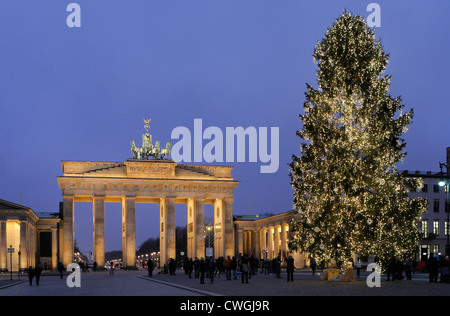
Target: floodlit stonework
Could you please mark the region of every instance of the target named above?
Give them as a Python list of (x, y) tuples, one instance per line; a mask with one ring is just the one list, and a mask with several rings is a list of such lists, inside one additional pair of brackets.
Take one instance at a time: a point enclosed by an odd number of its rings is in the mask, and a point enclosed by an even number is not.
[(204, 204), (214, 205), (214, 224), (218, 229), (214, 247), (216, 256), (235, 256), (233, 212), (234, 189), (240, 183), (231, 177), (232, 166), (181, 165), (169, 160), (146, 160), (130, 159), (122, 163), (67, 161), (62, 162), (63, 175), (57, 178), (63, 199), (63, 219), (60, 232), (60, 250), (63, 266), (73, 263), (74, 245), (74, 202), (93, 202), (94, 234), (94, 261), (101, 267), (105, 262), (105, 202), (116, 202), (122, 204), (122, 239), (123, 265), (129, 268), (135, 266), (136, 256), (135, 203), (157, 203), (160, 207), (160, 260), (165, 263), (171, 257), (175, 257), (175, 203), (187, 204), (188, 250), (187, 257), (205, 257), (204, 230)]
[[(44, 261), (50, 269), (57, 267), (57, 230), (60, 219), (56, 216), (49, 213), (35, 213), (31, 208), (3, 200), (0, 200), (0, 271), (11, 271), (26, 270), (30, 265), (34, 267), (39, 262), (42, 266)], [(44, 246), (40, 239), (43, 233), (50, 234), (50, 241), (51, 245), (47, 245), (51, 252), (48, 257), (43, 258), (39, 255), (44, 252), (40, 250), (40, 245)]]
[[(276, 255), (289, 253), (288, 244), (291, 220), (299, 216), (293, 211), (271, 216), (233, 216), (234, 190), (240, 183), (231, 177), (232, 166), (184, 165), (167, 160), (154, 160), (130, 159), (123, 162), (104, 162), (62, 161), (62, 175), (56, 178), (63, 195), (59, 213), (36, 213), (29, 208), (6, 201), (0, 200), (0, 271), (11, 271), (9, 248), (15, 248), (12, 259), (14, 272), (19, 269), (18, 249), (21, 250), (20, 269), (25, 269), (29, 266), (45, 262), (49, 268), (56, 269), (59, 260), (65, 268), (74, 261), (75, 202), (92, 202), (93, 218), (93, 259), (101, 268), (105, 263), (105, 203), (112, 202), (122, 204), (122, 259), (124, 267), (133, 268), (136, 264), (136, 244), (135, 209), (136, 203), (154, 203), (159, 205), (159, 216), (160, 250), (160, 262), (167, 262), (170, 257), (176, 258), (175, 239), (175, 204), (185, 204), (187, 208), (187, 258), (206, 257), (205, 235), (206, 231), (204, 212), (205, 204), (213, 205), (214, 223), (210, 228), (214, 229), (214, 257), (238, 256), (240, 254), (252, 254), (259, 258), (273, 259)], [(294, 253), (298, 267), (309, 264), (307, 257), (303, 254)], [(47, 257), (40, 257), (41, 235), (46, 233), (44, 245), (48, 249)]]
[(293, 256), (296, 268), (302, 268), (310, 265), (310, 258), (303, 252), (291, 252), (288, 247), (288, 243), (290, 239), (291, 221), (300, 219), (300, 215), (295, 211), (290, 211), (270, 216), (258, 215), (253, 215), (235, 216), (234, 222), (235, 224), (235, 233), (237, 252), (244, 254), (254, 254), (257, 258), (272, 259), (278, 256), (284, 257), (289, 254)]

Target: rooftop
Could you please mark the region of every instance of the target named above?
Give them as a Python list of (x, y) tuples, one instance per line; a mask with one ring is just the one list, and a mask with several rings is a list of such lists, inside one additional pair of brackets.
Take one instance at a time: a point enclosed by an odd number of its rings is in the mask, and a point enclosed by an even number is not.
[(0, 199), (0, 211), (1, 209), (8, 210), (25, 210), (30, 211), (35, 214), (38, 218), (48, 218), (46, 219), (54, 218), (58, 218), (59, 214), (58, 213), (46, 212), (35, 212), (29, 207), (18, 204), (4, 200)]
[(402, 173), (403, 173), (408, 176), (412, 176), (431, 177), (440, 177), (441, 175), (441, 173), (440, 172), (430, 171), (424, 171), (414, 170), (416, 171), (410, 170), (400, 170), (397, 172)]
[(253, 221), (255, 220), (270, 217), (266, 215), (234, 215), (234, 220), (249, 221)]

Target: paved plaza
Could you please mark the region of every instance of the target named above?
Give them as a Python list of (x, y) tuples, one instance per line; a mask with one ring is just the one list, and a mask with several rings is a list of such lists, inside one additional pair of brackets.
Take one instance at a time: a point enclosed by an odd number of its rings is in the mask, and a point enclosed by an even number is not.
[(115, 272), (113, 277), (106, 271), (81, 273), (81, 287), (68, 287), (66, 283), (67, 274), (61, 279), (55, 272), (46, 272), (41, 276), (40, 285), (36, 286), (34, 281), (31, 287), (25, 274), (19, 280), (16, 274), (11, 282), (9, 273), (0, 275), (0, 296), (231, 296), (235, 297), (256, 296), (266, 297), (275, 296), (404, 296), (450, 296), (450, 284), (429, 283), (427, 274), (413, 274), (413, 280), (386, 281), (382, 275), (380, 288), (369, 288), (366, 283), (367, 274), (362, 273), (360, 278), (353, 282), (322, 281), (320, 275), (314, 275), (309, 271), (305, 270), (295, 271), (293, 282), (286, 282), (286, 274), (282, 273), (280, 279), (273, 274), (268, 275), (260, 274), (251, 277), (248, 284), (242, 283), (240, 279), (234, 280), (226, 280), (225, 275), (217, 276), (211, 284), (210, 279), (205, 279), (205, 284), (200, 284), (199, 279), (194, 278), (190, 279), (182, 270), (177, 270), (176, 275), (154, 273), (153, 277), (149, 278), (146, 270), (128, 271), (121, 270)]
[(114, 276), (110, 276), (108, 271), (96, 272), (91, 271), (87, 273), (81, 272), (81, 287), (68, 287), (66, 281), (69, 274), (65, 274), (62, 279), (56, 273), (52, 272), (43, 273), (41, 277), (39, 286), (36, 286), (35, 279), (33, 279), (33, 284), (31, 287), (26, 275), (21, 276), (19, 281), (17, 275), (13, 275), (13, 279), (11, 282), (9, 275), (3, 275), (0, 279), (0, 296), (140, 296), (144, 295), (149, 296), (187, 296), (198, 295), (194, 292), (180, 289), (172, 286), (155, 283), (139, 278), (143, 273), (142, 271), (115, 271)]

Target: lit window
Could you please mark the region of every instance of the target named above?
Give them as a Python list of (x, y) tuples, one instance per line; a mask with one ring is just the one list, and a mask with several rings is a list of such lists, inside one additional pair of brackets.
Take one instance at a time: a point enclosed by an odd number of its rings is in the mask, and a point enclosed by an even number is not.
[(436, 254), (440, 254), (439, 249), (439, 244), (434, 244), (433, 247), (433, 252), (436, 256)]
[(428, 224), (427, 220), (422, 220), (422, 232), (423, 238), (428, 238)]
[(439, 234), (439, 220), (434, 220), (433, 225), (433, 234), (436, 236), (440, 235)]

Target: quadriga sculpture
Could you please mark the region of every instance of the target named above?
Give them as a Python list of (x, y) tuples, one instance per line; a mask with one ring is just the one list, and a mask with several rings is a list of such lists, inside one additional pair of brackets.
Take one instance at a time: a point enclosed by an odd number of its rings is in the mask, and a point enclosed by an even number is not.
[(134, 140), (131, 140), (131, 151), (133, 159), (149, 159), (150, 156), (155, 160), (167, 160), (171, 152), (171, 141), (167, 142), (165, 148), (160, 148), (160, 140), (156, 141), (154, 146), (151, 142), (151, 135), (145, 135), (144, 133), (143, 138), (143, 145), (139, 148), (136, 146)]
[(167, 141), (166, 147), (162, 149), (161, 150), (161, 159), (167, 159), (167, 156), (170, 155), (171, 141), (169, 141), (168, 143)]
[(141, 149), (137, 147), (136, 146), (134, 140), (131, 140), (131, 152), (134, 159), (141, 159)]

